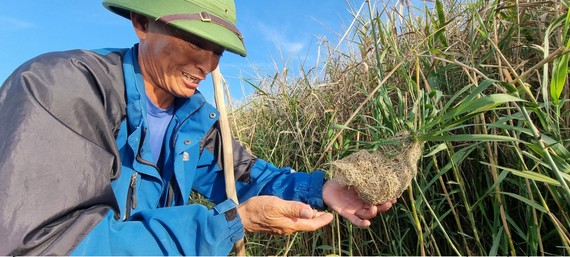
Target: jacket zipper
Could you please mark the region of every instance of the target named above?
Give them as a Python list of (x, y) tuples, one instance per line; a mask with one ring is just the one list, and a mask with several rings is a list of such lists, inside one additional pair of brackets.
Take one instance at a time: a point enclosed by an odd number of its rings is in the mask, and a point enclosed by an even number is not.
[(130, 190), (132, 190), (131, 194), (132, 204), (132, 208), (133, 210), (137, 208), (137, 192), (136, 188), (137, 182), (138, 173), (134, 173), (131, 177)]
[(171, 207), (173, 203), (174, 197), (174, 189), (172, 183), (172, 181), (175, 179), (173, 178), (170, 183), (167, 195), (167, 202), (166, 206), (169, 207)]
[[(138, 200), (137, 196), (136, 183), (138, 174), (136, 171), (131, 177), (129, 187), (127, 194), (126, 205), (126, 211), (124, 219), (125, 221), (129, 217), (131, 213), (131, 209), (133, 210), (137, 208), (137, 204)], [(141, 134), (142, 139), (137, 152), (136, 159), (139, 163), (151, 166), (160, 172), (160, 169), (152, 162), (146, 160), (142, 158), (140, 151), (143, 144), (143, 141), (146, 135), (146, 128), (144, 128)]]
[(131, 175), (130, 180), (129, 188), (127, 193), (126, 210), (124, 218), (124, 220), (128, 219), (129, 216), (130, 218), (131, 210), (132, 209), (136, 209), (137, 205), (136, 183), (137, 182), (138, 172), (137, 174), (136, 172)]

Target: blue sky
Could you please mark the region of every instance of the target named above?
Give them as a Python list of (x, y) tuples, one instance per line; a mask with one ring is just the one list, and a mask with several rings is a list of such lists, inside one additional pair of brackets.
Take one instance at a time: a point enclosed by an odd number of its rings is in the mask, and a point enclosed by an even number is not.
[[(244, 36), (248, 54), (246, 59), (230, 53), (225, 53), (220, 64), (221, 70), (232, 88), (232, 98), (242, 98), (242, 78), (255, 78), (252, 67), (268, 72), (276, 71), (275, 64), (282, 65), (282, 58), (296, 60), (298, 56), (316, 58), (319, 39), (326, 38), (333, 43), (338, 41), (340, 33), (344, 33), (352, 19), (349, 2), (353, 8), (359, 8), (364, 1), (346, 0), (292, 0), (272, 1), (236, 0), (238, 16), (238, 27)], [(27, 60), (45, 52), (75, 49), (95, 49), (108, 47), (119, 48), (132, 46), (137, 40), (129, 21), (106, 10), (101, 4), (101, 0), (27, 0), (9, 1), (0, 2), (0, 82), (4, 81), (14, 69)], [(200, 89), (208, 100), (214, 99), (210, 80), (200, 84)], [(246, 94), (252, 91), (246, 86)], [(309, 64), (316, 63), (309, 60)]]

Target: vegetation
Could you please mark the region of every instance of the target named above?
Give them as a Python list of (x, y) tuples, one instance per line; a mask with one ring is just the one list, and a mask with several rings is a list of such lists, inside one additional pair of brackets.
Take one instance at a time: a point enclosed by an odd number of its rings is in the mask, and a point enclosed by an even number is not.
[(289, 166), (297, 170), (329, 169), (329, 164), (361, 149), (374, 150), (399, 142), (393, 137), (405, 133), (413, 140), (425, 142), (423, 156), (418, 163), (418, 174), (391, 211), (377, 217), (370, 228), (356, 228), (341, 217), (320, 231), (283, 236), (252, 234), (247, 236), (246, 244), (248, 255), (570, 255), (570, 109), (568, 79), (568, 63), (570, 48), (570, 1), (498, 0), (435, 0), (420, 7), (397, 3), (362, 1), (362, 5), (349, 7), (354, 18), (336, 45), (323, 41), (318, 52), (327, 59), (310, 67), (289, 67), (287, 63), (276, 72), (260, 72), (257, 78), (246, 81), (257, 89), (257, 93), (232, 112), (233, 134), (256, 155), (281, 166)]

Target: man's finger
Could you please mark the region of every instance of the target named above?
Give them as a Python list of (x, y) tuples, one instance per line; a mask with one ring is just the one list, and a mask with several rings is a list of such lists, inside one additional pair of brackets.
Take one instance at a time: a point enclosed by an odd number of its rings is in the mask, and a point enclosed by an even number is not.
[(309, 205), (299, 202), (293, 201), (289, 201), (280, 199), (279, 203), (275, 203), (280, 206), (281, 206), (281, 208), (283, 215), (290, 217), (306, 219), (310, 219), (314, 217), (314, 211)]
[(317, 210), (310, 208), (310, 206), (305, 207), (307, 208), (302, 208), (301, 212), (299, 217), (305, 219), (312, 219), (320, 216), (324, 214), (325, 214), (325, 212), (321, 212)]
[(333, 215), (330, 213), (324, 213), (320, 215), (311, 219), (298, 219), (294, 222), (294, 226), (296, 231), (314, 231), (330, 223), (333, 219)]
[(310, 219), (314, 217), (314, 213), (312, 209), (304, 208), (303, 208), (300, 213), (300, 216), (298, 217), (305, 219)]
[(345, 211), (341, 212), (343, 213), (338, 213), (342, 216), (347, 219), (353, 224), (359, 227), (366, 227), (370, 226), (371, 222), (368, 220), (362, 219), (355, 215)]
[(313, 217), (317, 217), (322, 215), (326, 213), (325, 212), (321, 212), (317, 210), (313, 210)]
[(367, 208), (362, 208), (356, 211), (355, 214), (357, 216), (362, 219), (366, 220), (374, 218), (378, 213), (378, 209), (377, 206), (370, 206)]
[(388, 211), (392, 206), (392, 202), (387, 202), (383, 204), (377, 206), (378, 208), (378, 212), (382, 212), (381, 213)]

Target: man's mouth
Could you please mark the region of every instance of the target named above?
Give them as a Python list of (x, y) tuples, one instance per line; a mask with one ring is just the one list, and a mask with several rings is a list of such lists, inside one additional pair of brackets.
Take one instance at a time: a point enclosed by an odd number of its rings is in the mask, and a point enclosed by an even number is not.
[(183, 72), (182, 73), (183, 77), (188, 81), (192, 83), (198, 84), (200, 81), (200, 79), (193, 76), (187, 73)]

